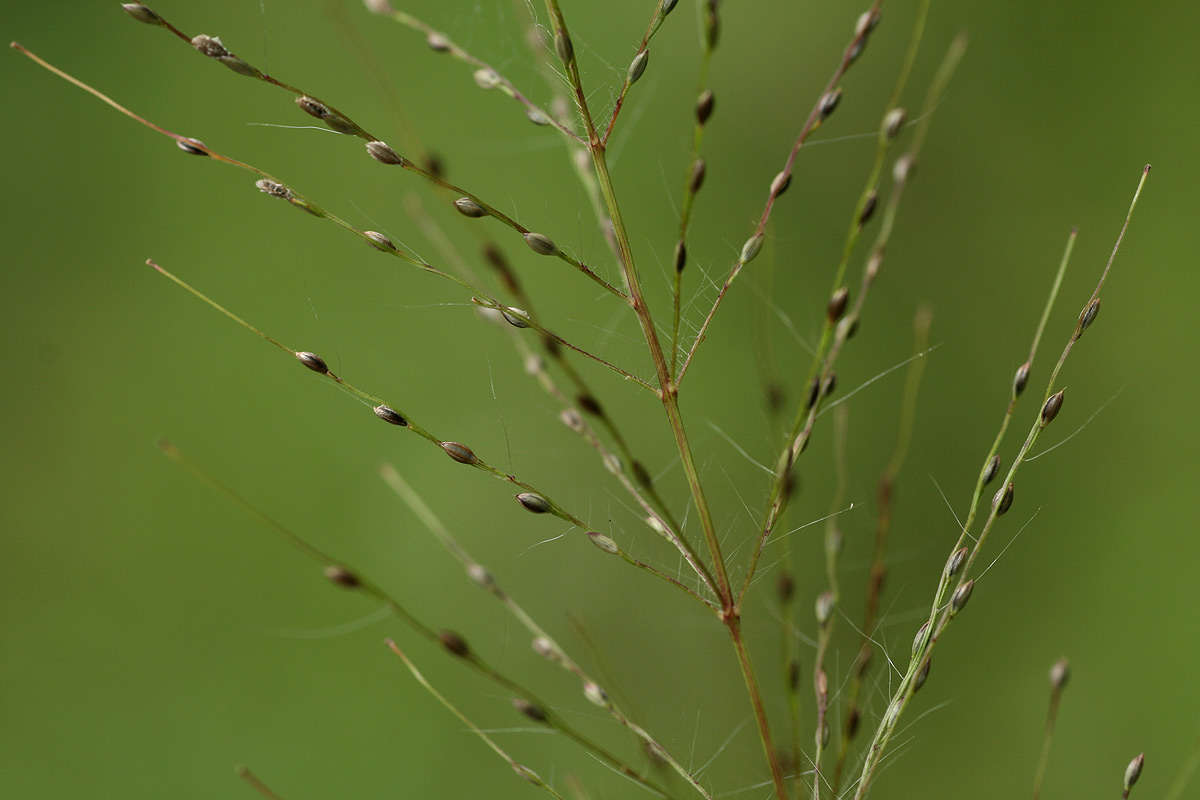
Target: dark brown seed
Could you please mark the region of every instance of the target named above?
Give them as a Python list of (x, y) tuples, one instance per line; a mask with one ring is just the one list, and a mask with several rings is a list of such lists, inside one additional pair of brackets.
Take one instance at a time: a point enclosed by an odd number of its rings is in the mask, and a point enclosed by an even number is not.
[(788, 667), (788, 685), (791, 690), (794, 691), (798, 688), (800, 680), (800, 666), (797, 660), (790, 660)]
[(697, 101), (695, 113), (697, 121), (700, 125), (704, 125), (712, 115), (715, 103), (715, 99), (712, 91), (706, 89), (700, 95)]
[(998, 455), (994, 455), (985, 466), (982, 476), (981, 486), (985, 486), (993, 480), (998, 472), (1000, 464), (1000, 459)]
[(460, 197), (454, 201), (454, 205), (458, 211), (466, 217), (475, 218), (486, 216), (487, 212), (478, 202), (468, 197)]
[(790, 573), (784, 572), (780, 574), (777, 583), (777, 594), (781, 604), (787, 605), (792, 599), (794, 595), (795, 585), (794, 579)]
[(313, 353), (305, 351), (299, 351), (294, 354), (300, 362), (310, 369), (321, 374), (328, 374), (328, 369), (326, 362), (319, 356)]
[(533, 513), (540, 514), (549, 512), (552, 508), (550, 503), (545, 498), (538, 494), (531, 492), (523, 492), (514, 497), (524, 508)]
[(570, 38), (565, 30), (560, 30), (555, 37), (555, 46), (556, 52), (560, 59), (565, 64), (570, 63), (573, 59), (573, 46)]
[(425, 154), (423, 162), (425, 171), (432, 177), (436, 179), (442, 179), (445, 174), (445, 167), (444, 162), (438, 154), (433, 152), (429, 152)]
[(366, 149), (369, 155), (376, 160), (382, 163), (392, 165), (404, 165), (405, 159), (397, 153), (388, 145), (381, 141), (371, 141), (366, 144)]
[(536, 722), (543, 723), (547, 721), (547, 714), (542, 708), (522, 698), (514, 698), (512, 701), (513, 708), (528, 718)]
[(193, 155), (204, 156), (209, 155), (205, 147), (204, 143), (199, 140), (193, 139), (181, 139), (176, 141), (178, 147), (185, 152)]
[(860, 213), (858, 219), (859, 226), (864, 226), (872, 217), (876, 209), (878, 200), (878, 194), (876, 190), (872, 189), (867, 196), (866, 200)]
[(820, 384), (820, 377), (814, 377), (809, 385), (808, 398), (806, 406), (806, 410), (811, 410), (817, 401)]
[(827, 319), (830, 324), (836, 323), (843, 315), (847, 307), (849, 294), (847, 287), (842, 287), (835, 291), (827, 305)]
[(633, 475), (636, 482), (645, 489), (650, 489), (653, 483), (651, 475), (643, 464), (639, 461), (633, 460), (630, 466)]
[(228, 51), (223, 45), (217, 37), (211, 37), (201, 33), (190, 40), (193, 47), (206, 56), (214, 58), (229, 55)]
[(358, 577), (342, 566), (336, 565), (330, 565), (325, 568), (324, 573), (327, 579), (337, 585), (347, 588), (356, 588), (361, 585)]
[(1023, 392), (1027, 384), (1031, 367), (1030, 361), (1027, 361), (1018, 367), (1013, 380), (1013, 393), (1014, 397), (1020, 396)]
[(836, 385), (836, 373), (831, 372), (824, 379), (822, 387), (822, 398), (828, 398), (835, 391)]
[(377, 417), (386, 422), (398, 426), (405, 427), (409, 424), (404, 417), (393, 409), (386, 405), (381, 404), (374, 407), (373, 411)]
[(576, 403), (582, 411), (597, 417), (603, 417), (604, 413), (602, 407), (594, 396), (587, 394), (579, 394), (576, 399)]
[(463, 658), (467, 658), (470, 654), (470, 650), (464, 639), (458, 634), (452, 631), (444, 630), (438, 633), (438, 638), (443, 647), (449, 652), (454, 655)]
[(134, 19), (140, 22), (159, 25), (163, 24), (162, 18), (150, 9), (139, 3), (125, 3), (121, 5), (125, 12)]
[(677, 244), (674, 253), (674, 265), (677, 273), (682, 272), (686, 264), (687, 256), (687, 250), (684, 241), (680, 240)]
[(847, 718), (845, 729), (845, 735), (848, 740), (853, 739), (856, 735), (858, 731), (861, 718), (861, 714), (858, 708), (854, 707), (850, 712)]
[(694, 194), (698, 192), (703, 185), (706, 175), (706, 165), (704, 159), (696, 159), (692, 166), (689, 187), (689, 191)]
[(826, 94), (821, 98), (819, 106), (819, 113), (822, 120), (826, 119), (832, 114), (839, 104), (842, 96), (842, 90), (840, 87)]
[(993, 499), (993, 506), (995, 510), (996, 516), (1002, 515), (1011, 507), (1014, 497), (1014, 486), (1011, 482), (997, 491)]
[(1061, 390), (1049, 398), (1044, 405), (1041, 412), (1041, 424), (1044, 426), (1050, 423), (1057, 415), (1061, 409), (1065, 390)]
[(661, 16), (665, 18), (676, 7), (678, 0), (666, 0), (662, 3), (661, 12)]
[(440, 444), (442, 448), (447, 455), (457, 462), (469, 465), (475, 464), (478, 460), (476, 456), (470, 448), (460, 443), (447, 441)]

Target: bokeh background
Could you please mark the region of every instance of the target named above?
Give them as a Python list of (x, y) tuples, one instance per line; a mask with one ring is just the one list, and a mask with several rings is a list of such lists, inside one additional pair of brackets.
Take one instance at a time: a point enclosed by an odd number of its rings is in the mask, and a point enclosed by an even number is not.
[[(390, 460), (472, 551), (671, 749), (698, 766), (721, 795), (763, 797), (766, 774), (736, 666), (720, 626), (660, 584), (603, 557), (572, 530), (518, 509), (508, 488), (375, 421), (364, 408), (142, 266), (151, 256), (283, 341), (324, 354), (335, 371), (401, 406), (413, 419), (531, 480), (639, 554), (674, 570), (676, 562), (522, 369), (504, 332), (479, 319), (456, 286), (419, 273), (254, 190), (251, 175), (195, 158), (12, 53), (3, 61), (5, 212), (0, 219), (5, 360), (0, 668), (0, 793), (10, 797), (248, 797), (231, 767), (248, 763), (284, 797), (526, 797), (534, 794), (413, 681), (381, 641), (395, 636), (442, 690), (516, 755), (564, 788), (575, 775), (594, 799), (641, 793), (557, 737), (529, 731), (500, 693), (361, 599), (328, 586), (318, 567), (245, 512), (164, 458), (154, 445), (162, 435), (261, 509), (381, 582), (433, 626), (458, 628), (481, 653), (534, 686), (575, 722), (637, 762), (633, 743), (581, 697), (576, 684), (529, 652), (527, 636), (473, 585), (376, 474)], [(910, 458), (900, 479), (882, 640), (901, 663), (957, 526), (937, 487), (961, 516), (1071, 226), (1081, 238), (1033, 380), (1034, 396), (1105, 262), (1143, 163), (1155, 167), (1109, 285), (1102, 313), (1064, 371), (1068, 400), (1048, 444), (1091, 422), (1066, 445), (1021, 470), (1016, 505), (994, 536), (988, 560), (1028, 525), (978, 586), (968, 612), (952, 628), (877, 787), (879, 796), (1008, 798), (1029, 791), (1042, 736), (1049, 664), (1066, 654), (1073, 664), (1045, 796), (1116, 796), (1125, 762), (1145, 750), (1148, 766), (1135, 795), (1164, 796), (1200, 735), (1200, 619), (1194, 602), (1197, 458), (1195, 143), (1199, 58), (1185, 37), (1200, 21), (1193, 3), (936, 2), (905, 104), (915, 108), (953, 35), (966, 29), (971, 47), (938, 112), (860, 333), (840, 361), (844, 392), (907, 358), (916, 307), (933, 307), (933, 340)], [(414, 193), (476, 264), (483, 230), (506, 249), (556, 330), (649, 377), (635, 320), (560, 263), (534, 257), (503, 227), (461, 219), (414, 176), (379, 168), (356, 143), (309, 127), (287, 94), (236, 76), (106, 2), (7, 3), (0, 11), (3, 32), (153, 120), (274, 173), (361, 227), (380, 229), (435, 259), (405, 205)], [(436, 149), (455, 179), (617, 276), (555, 132), (530, 126), (512, 100), (477, 89), (465, 65), (430, 53), (419, 36), (347, 2), (161, 1), (155, 7), (187, 32), (216, 34), (249, 61), (330, 100), (393, 141)], [(897, 0), (846, 81), (843, 105), (799, 157), (793, 187), (776, 210), (769, 245), (734, 289), (685, 387), (684, 408), (727, 551), (750, 539), (766, 478), (726, 440), (769, 463), (777, 435), (763, 403), (764, 376), (778, 379), (796, 403), (842, 238), (869, 162), (874, 131), (906, 43), (916, 3)], [(862, 9), (850, 3), (729, 2), (711, 79), (718, 103), (705, 145), (710, 176), (698, 202), (687, 282), (693, 326), (757, 216), (767, 187)], [(613, 142), (614, 171), (654, 309), (663, 317), (699, 58), (697, 1), (683, 0), (661, 32)], [(894, 443), (903, 372), (893, 372), (849, 402), (849, 513), (843, 515), (845, 614), (860, 619), (877, 480)], [(406, 0), (401, 5), (449, 34), (545, 103), (551, 95), (525, 48), (523, 3)], [(564, 3), (595, 105), (607, 109), (654, 4), (650, 0)], [(655, 401), (588, 364), (580, 365), (682, 514), (686, 493), (666, 426)], [(787, 740), (776, 605), (768, 580), (751, 596), (746, 624), (778, 737)], [(826, 513), (833, 490), (828, 416), (800, 465), (801, 491), (787, 518), (793, 527)], [(795, 535), (802, 621), (820, 588), (821, 525)], [(842, 618), (832, 669), (844, 675), (856, 640)], [(893, 678), (877, 665), (869, 708), (874, 722)], [(811, 749), (812, 704), (805, 693), (803, 745)]]

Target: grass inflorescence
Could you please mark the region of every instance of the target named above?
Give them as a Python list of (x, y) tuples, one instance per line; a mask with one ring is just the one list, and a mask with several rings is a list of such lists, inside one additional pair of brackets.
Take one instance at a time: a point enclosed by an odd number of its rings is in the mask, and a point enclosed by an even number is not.
[[(579, 57), (581, 40), (560, 0), (528, 5), (530, 58), (548, 80), (549, 104), (444, 32), (385, 0), (367, 0), (366, 11), (420, 34), (432, 55), (465, 63), (480, 90), (500, 92), (518, 104), (531, 124), (558, 133), (613, 259), (610, 271), (571, 253), (563, 238), (446, 177), (442, 164), (398, 150), (367, 127), (378, 124), (272, 75), (231, 50), (218, 36), (186, 33), (159, 10), (128, 2), (121, 7), (132, 20), (162, 30), (234, 74), (290, 94), (296, 109), (348, 140), (355, 138), (373, 163), (416, 176), (482, 243), (470, 253), (413, 194), (404, 209), (438, 252), (435, 264), (379, 231), (360, 228), (267, 171), (157, 124), (14, 42), (13, 49), (131, 119), (174, 142), (180, 152), (251, 172), (257, 190), (354, 235), (371, 248), (446, 281), (456, 295), (506, 332), (521, 367), (554, 402), (557, 420), (591, 449), (649, 530), (678, 554), (676, 574), (638, 555), (590, 509), (575, 508), (547, 485), (555, 475), (518, 475), (449, 433), (455, 421), (410, 414), (409, 404), (377, 396), (332, 371), (324, 355), (285, 344), (151, 259), (157, 274), (338, 387), (382, 423), (380, 434), (413, 433), (454, 462), (509, 484), (515, 510), (551, 520), (686, 597), (727, 637), (761, 748), (761, 767), (746, 771), (776, 798), (865, 798), (873, 788), (914, 695), (937, 673), (932, 656), (953, 622), (969, 615), (971, 597), (986, 592), (979, 560), (1006, 513), (1022, 501), (1017, 475), (1042, 433), (1071, 408), (1059, 378), (1072, 351), (1098, 325), (1101, 295), (1150, 171), (1145, 166), (1108, 262), (1081, 309), (1035, 408), (1019, 403), (1042, 370), (1038, 357), (1077, 237), (1072, 230), (1024, 361), (1015, 368), (998, 431), (977, 472), (967, 515), (933, 584), (932, 599), (880, 714), (870, 708), (870, 671), (883, 657), (879, 640), (898, 484), (912, 441), (932, 323), (929, 309), (917, 312), (892, 449), (876, 485), (876, 516), (867, 577), (861, 588), (847, 586), (839, 512), (847, 503), (848, 406), (837, 401), (838, 367), (863, 323), (869, 297), (883, 269), (904, 196), (916, 176), (931, 123), (967, 46), (964, 35), (950, 41), (915, 116), (900, 105), (923, 43), (930, 2), (921, 1), (889, 97), (876, 116), (875, 143), (844, 234), (826, 295), (804, 299), (822, 322), (789, 423), (783, 426), (755, 524), (738, 535), (742, 550), (720, 533), (681, 398), (689, 397), (685, 379), (719, 327), (723, 302), (773, 238), (772, 214), (791, 187), (798, 158), (814, 133), (855, 100), (842, 84), (850, 69), (861, 69), (882, 20), (880, 0), (848, 21), (848, 38), (825, 86), (814, 96), (746, 235), (688, 342), (681, 322), (692, 257), (691, 224), (703, 194), (708, 168), (706, 132), (723, 118), (711, 84), (727, 9), (717, 0), (700, 0), (696, 95), (688, 119), (676, 121), (689, 133), (669, 275), (670, 313), (652, 310), (641, 261), (620, 200), (628, 190), (612, 176), (610, 144), (660, 59), (656, 35), (679, 15), (676, 0), (657, 1), (606, 111), (591, 95)], [(469, 554), (463, 534), (454, 532), (393, 465), (384, 465), (380, 476), (463, 569), (466, 579), (495, 599), (526, 635), (533, 652), (577, 681), (582, 698), (633, 738), (650, 768), (581, 731), (563, 713), (453, 630), (436, 628), (373, 577), (314, 546), (164, 441), (163, 452), (319, 563), (330, 586), (371, 597), (445, 657), (463, 663), (505, 695), (523, 722), (554, 731), (652, 796), (720, 795), (688, 758), (671, 749), (519, 601), (504, 580)], [(537, 280), (517, 275), (503, 248), (514, 245), (585, 279), (638, 325), (652, 377), (602, 354), (602, 349), (558, 334), (543, 320)], [(806, 460), (819, 470), (823, 456), (804, 455), (825, 412), (833, 412), (831, 468), (836, 482), (823, 522), (823, 585), (802, 591), (796, 584), (801, 548), (779, 531)], [(663, 489), (638, 452), (645, 444), (627, 433), (578, 364), (590, 361), (658, 405), (688, 492), (675, 497)], [(414, 679), (520, 778), (554, 797), (585, 796), (577, 780), (525, 765), (433, 684), (399, 640), (386, 643)], [(763, 551), (776, 540), (786, 543), (776, 584), (778, 620), (764, 619), (746, 600), (765, 569)], [(1034, 800), (1041, 792), (1068, 672), (1066, 659), (1054, 664), (1042, 751), (1034, 778)], [(778, 672), (767, 678), (746, 632), (777, 625), (783, 642)], [(1031, 420), (1016, 456), (1006, 465), (999, 455), (1011, 422)], [(847, 664), (830, 656), (838, 626), (852, 628), (855, 648)], [(1122, 790), (1126, 798), (1141, 775), (1145, 756), (1138, 755), (1125, 770)], [(852, 588), (866, 599), (860, 623), (841, 609)], [(241, 778), (264, 797), (278, 797), (255, 773), (240, 767)], [(862, 266), (857, 284), (846, 279), (857, 254)], [(861, 254), (858, 246), (871, 226), (875, 236)], [(800, 645), (811, 635), (812, 656)]]

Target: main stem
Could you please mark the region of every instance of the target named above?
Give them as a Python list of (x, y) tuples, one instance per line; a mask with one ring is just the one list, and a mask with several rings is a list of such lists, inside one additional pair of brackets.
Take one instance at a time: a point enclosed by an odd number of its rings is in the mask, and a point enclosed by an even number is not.
[(678, 390), (673, 380), (635, 269), (630, 242), (617, 201), (608, 168), (603, 144), (593, 137), (590, 148), (600, 190), (610, 215), (631, 303), (639, 321), (654, 364), (660, 387), (660, 396), (675, 438), (683, 469), (700, 518), (709, 552), (712, 558), (721, 608), (720, 617), (729, 632), (755, 715), (763, 748), (769, 764), (778, 800), (788, 800), (783, 773), (774, 749), (767, 716), (749, 655), (741, 635), (739, 616), (710, 511), (693, 457), (678, 404)]

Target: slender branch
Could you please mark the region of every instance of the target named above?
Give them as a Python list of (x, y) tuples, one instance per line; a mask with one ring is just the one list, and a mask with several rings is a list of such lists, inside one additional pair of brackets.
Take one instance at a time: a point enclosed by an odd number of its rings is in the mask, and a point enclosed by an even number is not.
[(868, 36), (878, 18), (882, 0), (876, 0), (869, 11), (863, 15), (850, 42), (843, 52), (842, 58), (822, 94), (814, 104), (792, 147), (781, 171), (771, 183), (766, 202), (751, 236), (747, 240), (705, 318), (676, 376), (676, 382), (681, 383), (693, 360), (700, 345), (705, 339), (713, 319), (729, 289), (746, 264), (756, 256), (762, 244), (767, 224), (777, 199), (787, 189), (798, 152), (810, 136), (832, 112), (837, 84), (864, 48)]
[[(992, 502), (990, 511), (974, 545), (969, 553), (960, 558), (956, 547), (938, 581), (929, 617), (915, 641), (910, 664), (876, 730), (865, 760), (854, 800), (865, 797), (901, 716), (928, 672), (932, 652), (940, 637), (961, 606), (957, 602), (943, 606), (944, 599), (951, 586), (955, 586), (954, 597), (958, 598), (968, 582), (971, 569), (997, 518), (1010, 508), (1013, 498), (1013, 478), (1040, 434), (1059, 411), (1062, 394), (1053, 394), (1058, 375), (1075, 344), (1095, 318), (1099, 308), (1099, 296), (1122, 242), (1150, 169), (1148, 163), (1144, 168), (1116, 243), (1097, 284), (1079, 317), (1067, 343), (1050, 375), (1042, 404), (1021, 447)], [(960, 542), (970, 532), (965, 528), (960, 536)]]
[(625, 283), (657, 373), (661, 397), (676, 443), (682, 466), (705, 535), (721, 605), (721, 618), (729, 631), (756, 718), (760, 739), (771, 773), (778, 800), (788, 800), (783, 774), (772, 742), (769, 724), (749, 656), (741, 639), (740, 620), (734, 605), (729, 579), (709, 507), (699, 477), (678, 405), (678, 393), (661, 346), (652, 316), (644, 298), (628, 235), (609, 172), (603, 144), (598, 135), (588, 106), (570, 36), (557, 0), (546, 0), (546, 5), (553, 22), (556, 50), (565, 68), (583, 120), (598, 184), (611, 218)]
[(189, 37), (157, 14), (162, 26), (201, 53), (222, 63), (238, 74), (270, 84), (296, 96), (297, 105), (306, 113), (316, 118), (338, 133), (359, 138), (367, 143), (367, 152), (380, 163), (399, 166), (443, 188), (464, 196), (469, 204), (457, 204), (466, 217), (493, 217), (520, 234), (537, 253), (556, 257), (571, 265), (609, 292), (628, 302), (628, 298), (621, 291), (604, 280), (589, 267), (560, 249), (544, 236), (534, 232), (477, 195), (444, 179), (441, 175), (399, 155), (376, 136), (345, 113), (314, 95), (279, 80), (255, 67), (227, 49), (218, 38), (205, 35)]
[(835, 293), (827, 308), (827, 318), (837, 325), (826, 352), (817, 351), (813, 361), (821, 364), (820, 370), (814, 370), (807, 403), (799, 405), (788, 440), (776, 463), (776, 472), (764, 521), (739, 598), (739, 605), (750, 585), (763, 548), (786, 506), (791, 472), (797, 458), (808, 444), (818, 415), (833, 386), (833, 368), (845, 344), (856, 331), (865, 302), (882, 266), (886, 246), (890, 238), (903, 195), (924, 141), (933, 112), (965, 50), (966, 38), (960, 35), (952, 43), (928, 90), (916, 136), (909, 151), (895, 162), (893, 172), (894, 184), (879, 230), (864, 267), (857, 297), (851, 309), (845, 313), (847, 297), (843, 292)]
[[(443, 547), (463, 565), (470, 579), (496, 598), (533, 637), (533, 646), (536, 652), (578, 678), (583, 685), (586, 693), (588, 685), (599, 686), (598, 682), (591, 678), (566, 652), (497, 582), (488, 570), (473, 559), (430, 508), (389, 463), (380, 468), (382, 478), (422, 521)], [(606, 709), (615, 720), (645, 743), (650, 751), (660, 756), (703, 797), (712, 800), (712, 796), (687, 769), (644, 729), (632, 722), (606, 692)]]
[(393, 640), (388, 639), (384, 642), (390, 650), (400, 658), (413, 676), (427, 691), (464, 724), (494, 752), (512, 768), (517, 775), (544, 790), (559, 800), (563, 800), (562, 796), (531, 769), (519, 763), (502, 748), (486, 733), (428, 682), (424, 676)]
[(238, 776), (259, 794), (269, 800), (283, 800), (280, 796), (274, 792), (259, 778), (248, 767), (239, 765), (236, 769)]
[[(601, 144), (606, 146), (615, 126), (617, 118), (623, 106), (626, 97), (631, 87), (643, 75), (649, 55), (648, 45), (667, 17), (677, 4), (677, 0), (659, 0), (644, 35), (627, 72), (623, 85), (619, 93), (605, 131), (601, 139)], [(706, 0), (706, 4), (715, 8), (716, 0)]]

